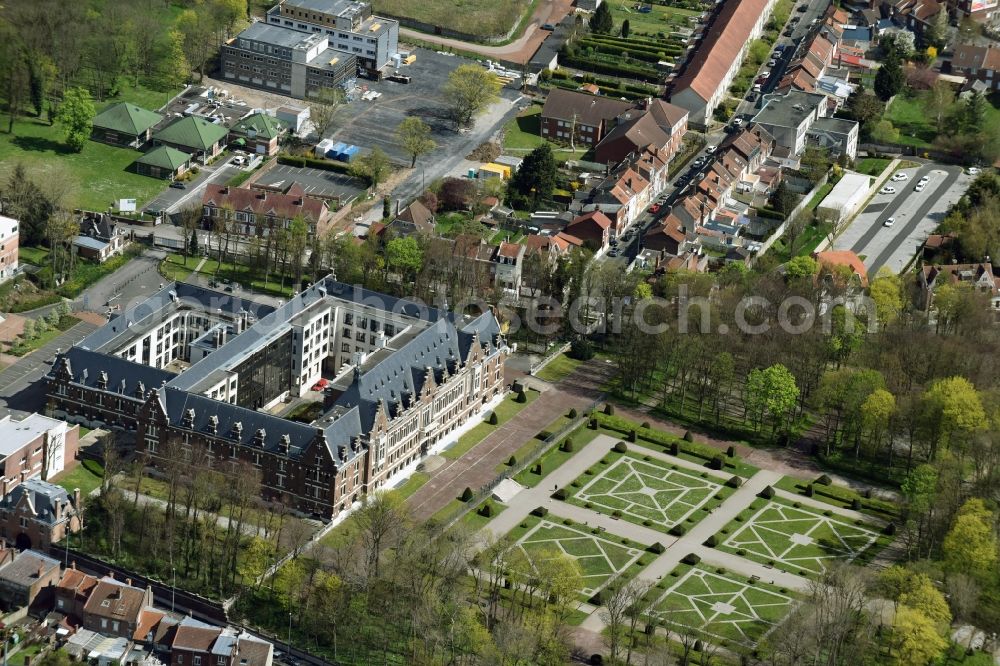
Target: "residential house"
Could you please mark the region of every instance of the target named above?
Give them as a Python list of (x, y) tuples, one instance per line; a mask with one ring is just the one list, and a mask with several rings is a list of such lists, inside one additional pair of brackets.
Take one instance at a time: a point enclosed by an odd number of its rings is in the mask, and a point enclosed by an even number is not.
[(947, 0), (948, 9), (953, 13), (961, 17), (968, 17), (978, 22), (985, 23), (999, 16), (998, 6), (1000, 6), (1000, 0)]
[(397, 235), (408, 236), (420, 234), (431, 235), (436, 234), (435, 214), (419, 200), (414, 200), (395, 217), (387, 227)]
[(965, 285), (989, 295), (991, 308), (995, 310), (1000, 310), (1000, 281), (995, 274), (991, 263), (988, 258), (985, 262), (965, 264), (937, 264), (923, 265), (919, 273), (919, 284), (921, 288), (924, 309), (930, 309), (933, 304), (933, 296), (935, 289), (944, 284), (959, 285)]
[(33, 548), (44, 550), (63, 539), (66, 535), (78, 532), (82, 526), (81, 498), (79, 489), (75, 489), (72, 496), (62, 487), (37, 479), (29, 479), (17, 485), (0, 500), (0, 537), (22, 550)]
[(98, 578), (89, 575), (77, 569), (75, 561), (61, 573), (61, 577), (55, 587), (54, 596), (54, 610), (72, 618), (74, 624), (79, 624), (82, 620), (85, 605), (91, 593), (98, 583)]
[(711, 122), (714, 111), (724, 97), (742, 63), (750, 44), (761, 34), (769, 19), (776, 0), (741, 0), (737, 2), (717, 3), (715, 13), (702, 38), (688, 59), (681, 74), (669, 84), (669, 102), (689, 110), (688, 124), (698, 128), (704, 128)]
[(206, 164), (221, 152), (224, 140), (228, 132), (224, 125), (216, 124), (196, 115), (178, 119), (153, 134), (153, 140), (156, 144), (168, 146), (198, 158)]
[(856, 283), (861, 287), (868, 287), (868, 277), (867, 270), (863, 262), (856, 253), (848, 250), (828, 250), (814, 253), (813, 255), (818, 264), (819, 278), (823, 280), (831, 280), (831, 275), (835, 274), (846, 268)]
[(161, 145), (154, 148), (140, 157), (133, 163), (138, 174), (156, 178), (174, 180), (191, 169), (192, 155), (186, 152), (173, 148), (168, 145)]
[(0, 603), (8, 610), (25, 607), (51, 609), (53, 592), (53, 586), (59, 581), (61, 572), (60, 562), (42, 553), (31, 550), (25, 550), (15, 554), (0, 567)]
[(16, 219), (0, 215), (0, 284), (18, 274), (19, 270), (19, 223)]
[(794, 154), (799, 155), (806, 147), (806, 135), (813, 123), (819, 118), (826, 115), (826, 99), (824, 95), (793, 90), (782, 96), (769, 98), (754, 118), (753, 123), (762, 127), (773, 137), (776, 144), (787, 148)]
[(138, 148), (150, 141), (152, 128), (162, 120), (163, 116), (159, 114), (125, 102), (120, 102), (108, 106), (94, 117), (91, 135), (91, 139), (116, 146)]
[(942, 11), (947, 11), (944, 3), (940, 3), (935, 0), (882, 0), (883, 11), (895, 22), (904, 26), (919, 37), (933, 22), (937, 14)]
[(122, 225), (118, 225), (108, 213), (84, 212), (80, 219), (80, 233), (73, 241), (79, 256), (102, 263), (112, 257), (123, 253), (127, 244), (128, 230)]
[(276, 228), (289, 229), (293, 220), (300, 218), (305, 222), (310, 236), (323, 235), (328, 227), (331, 213), (324, 200), (306, 196), (301, 187), (294, 185), (284, 193), (228, 186), (210, 183), (206, 187), (202, 199), (204, 225), (208, 228), (214, 227), (217, 220), (228, 217), (235, 222), (232, 231), (241, 235), (269, 236)]
[(501, 242), (496, 247), (491, 258), (493, 264), (494, 280), (497, 287), (505, 290), (517, 296), (521, 293), (522, 277), (526, 247), (520, 244), (507, 242)]
[(614, 125), (617, 117), (633, 108), (631, 103), (612, 98), (555, 88), (549, 92), (540, 114), (540, 133), (543, 138), (561, 143), (570, 143), (571, 137), (576, 145), (593, 146), (599, 143), (605, 135)]
[(4, 474), (0, 479), (0, 497), (6, 497), (15, 486), (30, 479), (42, 478), (47, 479), (63, 471), (67, 463), (76, 459), (79, 439), (79, 427), (70, 425), (63, 421), (35, 413), (18, 420), (9, 415), (0, 419), (0, 470)]
[(1000, 86), (1000, 47), (990, 44), (983, 46), (972, 44), (960, 44), (955, 46), (951, 61), (952, 73), (956, 75), (962, 76), (971, 81), (979, 81), (986, 85), (991, 90), (997, 90)]
[(252, 153), (268, 156), (277, 155), (279, 148), (279, 140), (288, 130), (288, 126), (274, 116), (259, 111), (253, 113), (242, 119), (229, 129), (228, 143), (244, 148)]
[(271, 666), (273, 659), (273, 645), (246, 632), (213, 626), (185, 616), (177, 625), (170, 646), (170, 666)]
[(652, 226), (643, 237), (642, 244), (643, 248), (660, 252), (673, 256), (681, 256), (687, 252), (692, 240), (680, 219), (671, 214), (664, 218), (662, 224)]
[(596, 252), (602, 252), (607, 249), (611, 238), (611, 231), (614, 223), (601, 211), (590, 211), (575, 218), (565, 229), (565, 233), (581, 240), (585, 246)]
[(597, 144), (594, 160), (601, 163), (618, 163), (632, 155), (648, 149), (659, 153), (665, 162), (669, 162), (679, 149), (687, 129), (688, 110), (657, 99), (646, 102), (645, 108), (628, 110), (618, 116), (615, 125)]
[(846, 155), (852, 160), (856, 159), (859, 139), (859, 124), (855, 121), (832, 117), (822, 117), (814, 121), (807, 133), (806, 140), (809, 145), (816, 145), (828, 149), (831, 155)]
[(772, 135), (759, 125), (755, 125), (729, 135), (720, 145), (720, 151), (734, 153), (746, 162), (748, 172), (752, 172), (763, 166), (773, 152), (775, 145), (775, 141)]
[[(89, 591), (89, 595), (83, 605), (80, 618), (83, 628), (109, 636), (131, 638), (140, 625), (140, 615), (143, 608), (153, 605), (152, 589), (148, 587), (144, 589), (132, 585), (131, 580), (119, 581), (109, 575), (98, 580)], [(57, 587), (56, 595), (57, 605), (62, 594)]]

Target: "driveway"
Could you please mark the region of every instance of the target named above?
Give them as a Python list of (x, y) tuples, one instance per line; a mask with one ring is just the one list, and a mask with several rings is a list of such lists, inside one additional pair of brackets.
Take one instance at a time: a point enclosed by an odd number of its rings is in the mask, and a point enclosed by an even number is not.
[[(963, 195), (972, 179), (958, 167), (931, 163), (915, 168), (900, 170), (908, 176), (906, 181), (887, 181), (886, 185), (894, 188), (895, 192), (875, 195), (864, 209), (834, 241), (832, 249), (853, 251), (861, 257), (870, 276), (874, 276), (883, 266), (898, 274), (910, 261), (929, 234), (941, 223), (951, 205)], [(930, 178), (921, 192), (915, 191), (916, 183), (924, 176)], [(891, 227), (886, 227), (885, 223), (890, 217), (895, 221)]]
[(200, 205), (202, 194), (207, 183), (225, 183), (240, 172), (239, 167), (229, 164), (229, 157), (209, 166), (202, 166), (199, 175), (192, 181), (185, 183), (185, 189), (174, 189), (165, 184), (165, 189), (156, 197), (145, 205), (145, 210), (164, 212), (171, 215), (178, 213), (183, 209), (192, 205)]

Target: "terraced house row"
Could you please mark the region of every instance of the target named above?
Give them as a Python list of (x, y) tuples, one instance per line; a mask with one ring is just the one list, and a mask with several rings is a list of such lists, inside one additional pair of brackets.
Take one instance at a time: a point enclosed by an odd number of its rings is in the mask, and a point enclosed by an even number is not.
[[(328, 278), (305, 290), (277, 308), (183, 283), (172, 284), (115, 318), (57, 358), (47, 378), (48, 414), (91, 427), (112, 427), (135, 438), (136, 448), (159, 466), (182, 464), (196, 455), (223, 473), (241, 475), (255, 469), (261, 479), (263, 497), (303, 512), (329, 518), (409, 471), (420, 458), (451, 440), (462, 426), (504, 394), (503, 364), (510, 351), (492, 312), (464, 315), (353, 287)], [(275, 414), (298, 397), (321, 403), (321, 414), (309, 424), (287, 420)]]

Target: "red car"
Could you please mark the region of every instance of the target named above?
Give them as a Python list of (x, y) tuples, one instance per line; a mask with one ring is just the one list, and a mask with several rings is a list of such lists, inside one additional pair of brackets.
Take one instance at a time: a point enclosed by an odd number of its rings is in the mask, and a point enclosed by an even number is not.
[(654, 214), (658, 213), (661, 207), (659, 204), (654, 203), (654, 204), (649, 207), (648, 212), (652, 214)]
[(326, 378), (321, 378), (312, 388), (313, 391), (323, 391), (329, 384), (329, 380), (325, 379)]

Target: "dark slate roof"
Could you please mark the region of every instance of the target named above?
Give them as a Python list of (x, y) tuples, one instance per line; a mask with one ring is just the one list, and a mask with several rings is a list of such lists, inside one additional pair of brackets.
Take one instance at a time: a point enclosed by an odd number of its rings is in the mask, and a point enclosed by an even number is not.
[(13, 560), (0, 568), (0, 580), (21, 587), (29, 587), (37, 582), (41, 576), (47, 574), (60, 566), (59, 561), (33, 550), (27, 550), (16, 554)]
[(58, 357), (50, 374), (54, 373), (63, 361), (67, 362), (75, 383), (96, 389), (103, 373), (106, 373), (108, 391), (132, 397), (138, 397), (140, 385), (143, 394), (158, 388), (174, 377), (176, 373), (132, 362), (123, 358), (89, 350), (81, 347), (72, 347)]
[(0, 502), (0, 508), (7, 510), (13, 510), (26, 494), (35, 512), (37, 519), (50, 525), (56, 523), (55, 514), (55, 506), (69, 501), (69, 496), (66, 490), (59, 486), (36, 479), (29, 479), (17, 485)]

